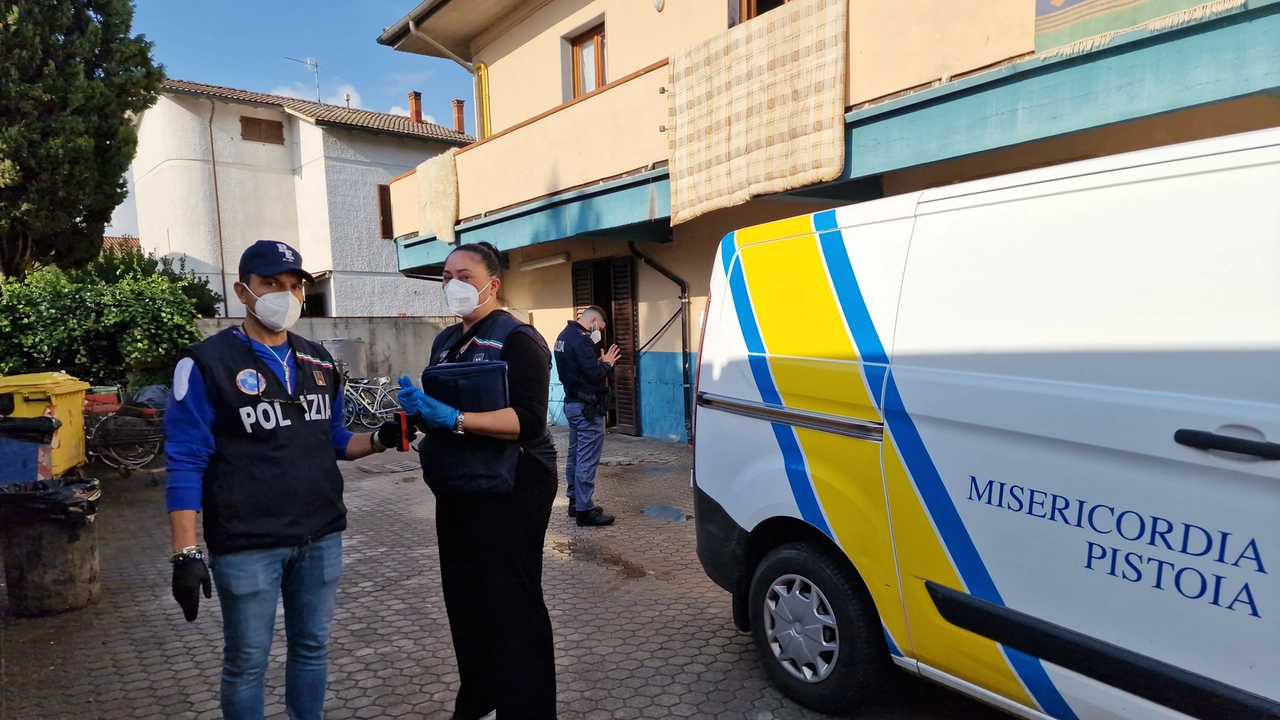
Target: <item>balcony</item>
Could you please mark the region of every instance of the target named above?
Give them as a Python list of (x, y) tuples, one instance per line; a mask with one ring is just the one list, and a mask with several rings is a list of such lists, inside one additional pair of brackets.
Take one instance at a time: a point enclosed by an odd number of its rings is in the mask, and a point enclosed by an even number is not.
[[(460, 241), (489, 240), (503, 249), (583, 234), (601, 237), (630, 225), (629, 237), (637, 224), (667, 225), (672, 203), (670, 183), (664, 169), (671, 157), (670, 136), (659, 129), (672, 124), (664, 88), (671, 90), (669, 61), (663, 60), (632, 73), (589, 94), (553, 108), (460, 150), (455, 158), (458, 196), (457, 231)], [(843, 107), (863, 105), (935, 84), (1029, 52), (1033, 46), (1033, 16), (1021, 0), (960, 0), (940, 6), (935, 0), (905, 0), (906, 10), (870, 0), (848, 0)], [(399, 178), (392, 186), (396, 236), (401, 237), (401, 268), (434, 264), (442, 260), (448, 246), (435, 242), (430, 231), (419, 233), (415, 177)], [(767, 19), (764, 15), (704, 42), (709, 45)], [(502, 61), (494, 58), (495, 87)], [(620, 39), (628, 26), (614, 25)]]

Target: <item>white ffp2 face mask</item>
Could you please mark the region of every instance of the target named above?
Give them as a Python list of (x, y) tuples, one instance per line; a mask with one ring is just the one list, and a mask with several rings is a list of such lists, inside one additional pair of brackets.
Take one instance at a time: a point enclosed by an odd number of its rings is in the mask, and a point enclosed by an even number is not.
[(302, 310), (302, 304), (293, 293), (288, 291), (281, 291), (269, 293), (264, 296), (258, 296), (246, 286), (246, 290), (258, 301), (255, 307), (249, 311), (265, 326), (272, 331), (280, 332), (291, 328), (299, 318)]
[(453, 279), (444, 284), (443, 289), (447, 306), (452, 313), (459, 317), (464, 317), (471, 314), (482, 304), (479, 298), (480, 292), (469, 283), (457, 279)]
[(599, 344), (601, 340), (602, 336), (600, 329), (595, 329), (589, 334), (593, 344)]

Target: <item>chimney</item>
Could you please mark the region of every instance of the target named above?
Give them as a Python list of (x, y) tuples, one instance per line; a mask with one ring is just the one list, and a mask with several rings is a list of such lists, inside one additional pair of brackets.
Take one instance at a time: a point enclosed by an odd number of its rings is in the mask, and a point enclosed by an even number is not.
[(409, 114), (411, 122), (420, 124), (423, 122), (422, 111), (422, 97), (420, 92), (412, 90), (409, 94)]
[(451, 102), (453, 102), (454, 128), (459, 134), (465, 134), (465, 119), (464, 108), (465, 102), (460, 99), (456, 99)]

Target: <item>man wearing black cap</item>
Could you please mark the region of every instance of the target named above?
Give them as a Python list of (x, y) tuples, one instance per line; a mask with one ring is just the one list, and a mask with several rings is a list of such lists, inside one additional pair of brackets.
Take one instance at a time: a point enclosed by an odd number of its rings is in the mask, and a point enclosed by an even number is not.
[[(264, 715), (265, 675), (274, 629), (277, 603), (283, 595), (287, 643), (286, 710), (292, 720), (319, 720), (324, 703), (327, 679), (327, 646), (342, 566), (341, 547), (346, 521), (342, 476), (335, 460), (351, 460), (398, 445), (400, 425), (389, 422), (375, 433), (355, 435), (344, 427), (341, 380), (326, 349), (287, 331), (301, 314), (304, 284), (312, 281), (297, 250), (283, 243), (262, 240), (249, 247), (241, 257), (235, 293), (248, 310), (242, 326), (226, 329), (187, 349), (177, 365), (165, 421), (168, 480), (167, 499), (173, 542), (173, 594), (189, 622), (197, 618), (200, 592), (210, 598), (210, 569), (222, 611), (225, 644), (221, 688), (222, 713), (229, 720), (260, 720)], [(196, 516), (202, 509), (209, 562), (197, 544)]]

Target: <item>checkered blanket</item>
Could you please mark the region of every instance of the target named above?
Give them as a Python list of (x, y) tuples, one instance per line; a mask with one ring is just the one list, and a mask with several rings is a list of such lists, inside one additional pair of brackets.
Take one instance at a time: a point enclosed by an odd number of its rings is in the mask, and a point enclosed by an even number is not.
[(837, 178), (843, 170), (845, 156), (844, 127), (848, 0), (796, 0), (738, 26), (717, 37), (672, 56), (670, 63), (668, 131), (671, 137), (672, 224), (680, 223), (711, 211), (744, 203), (752, 197), (785, 191)]

